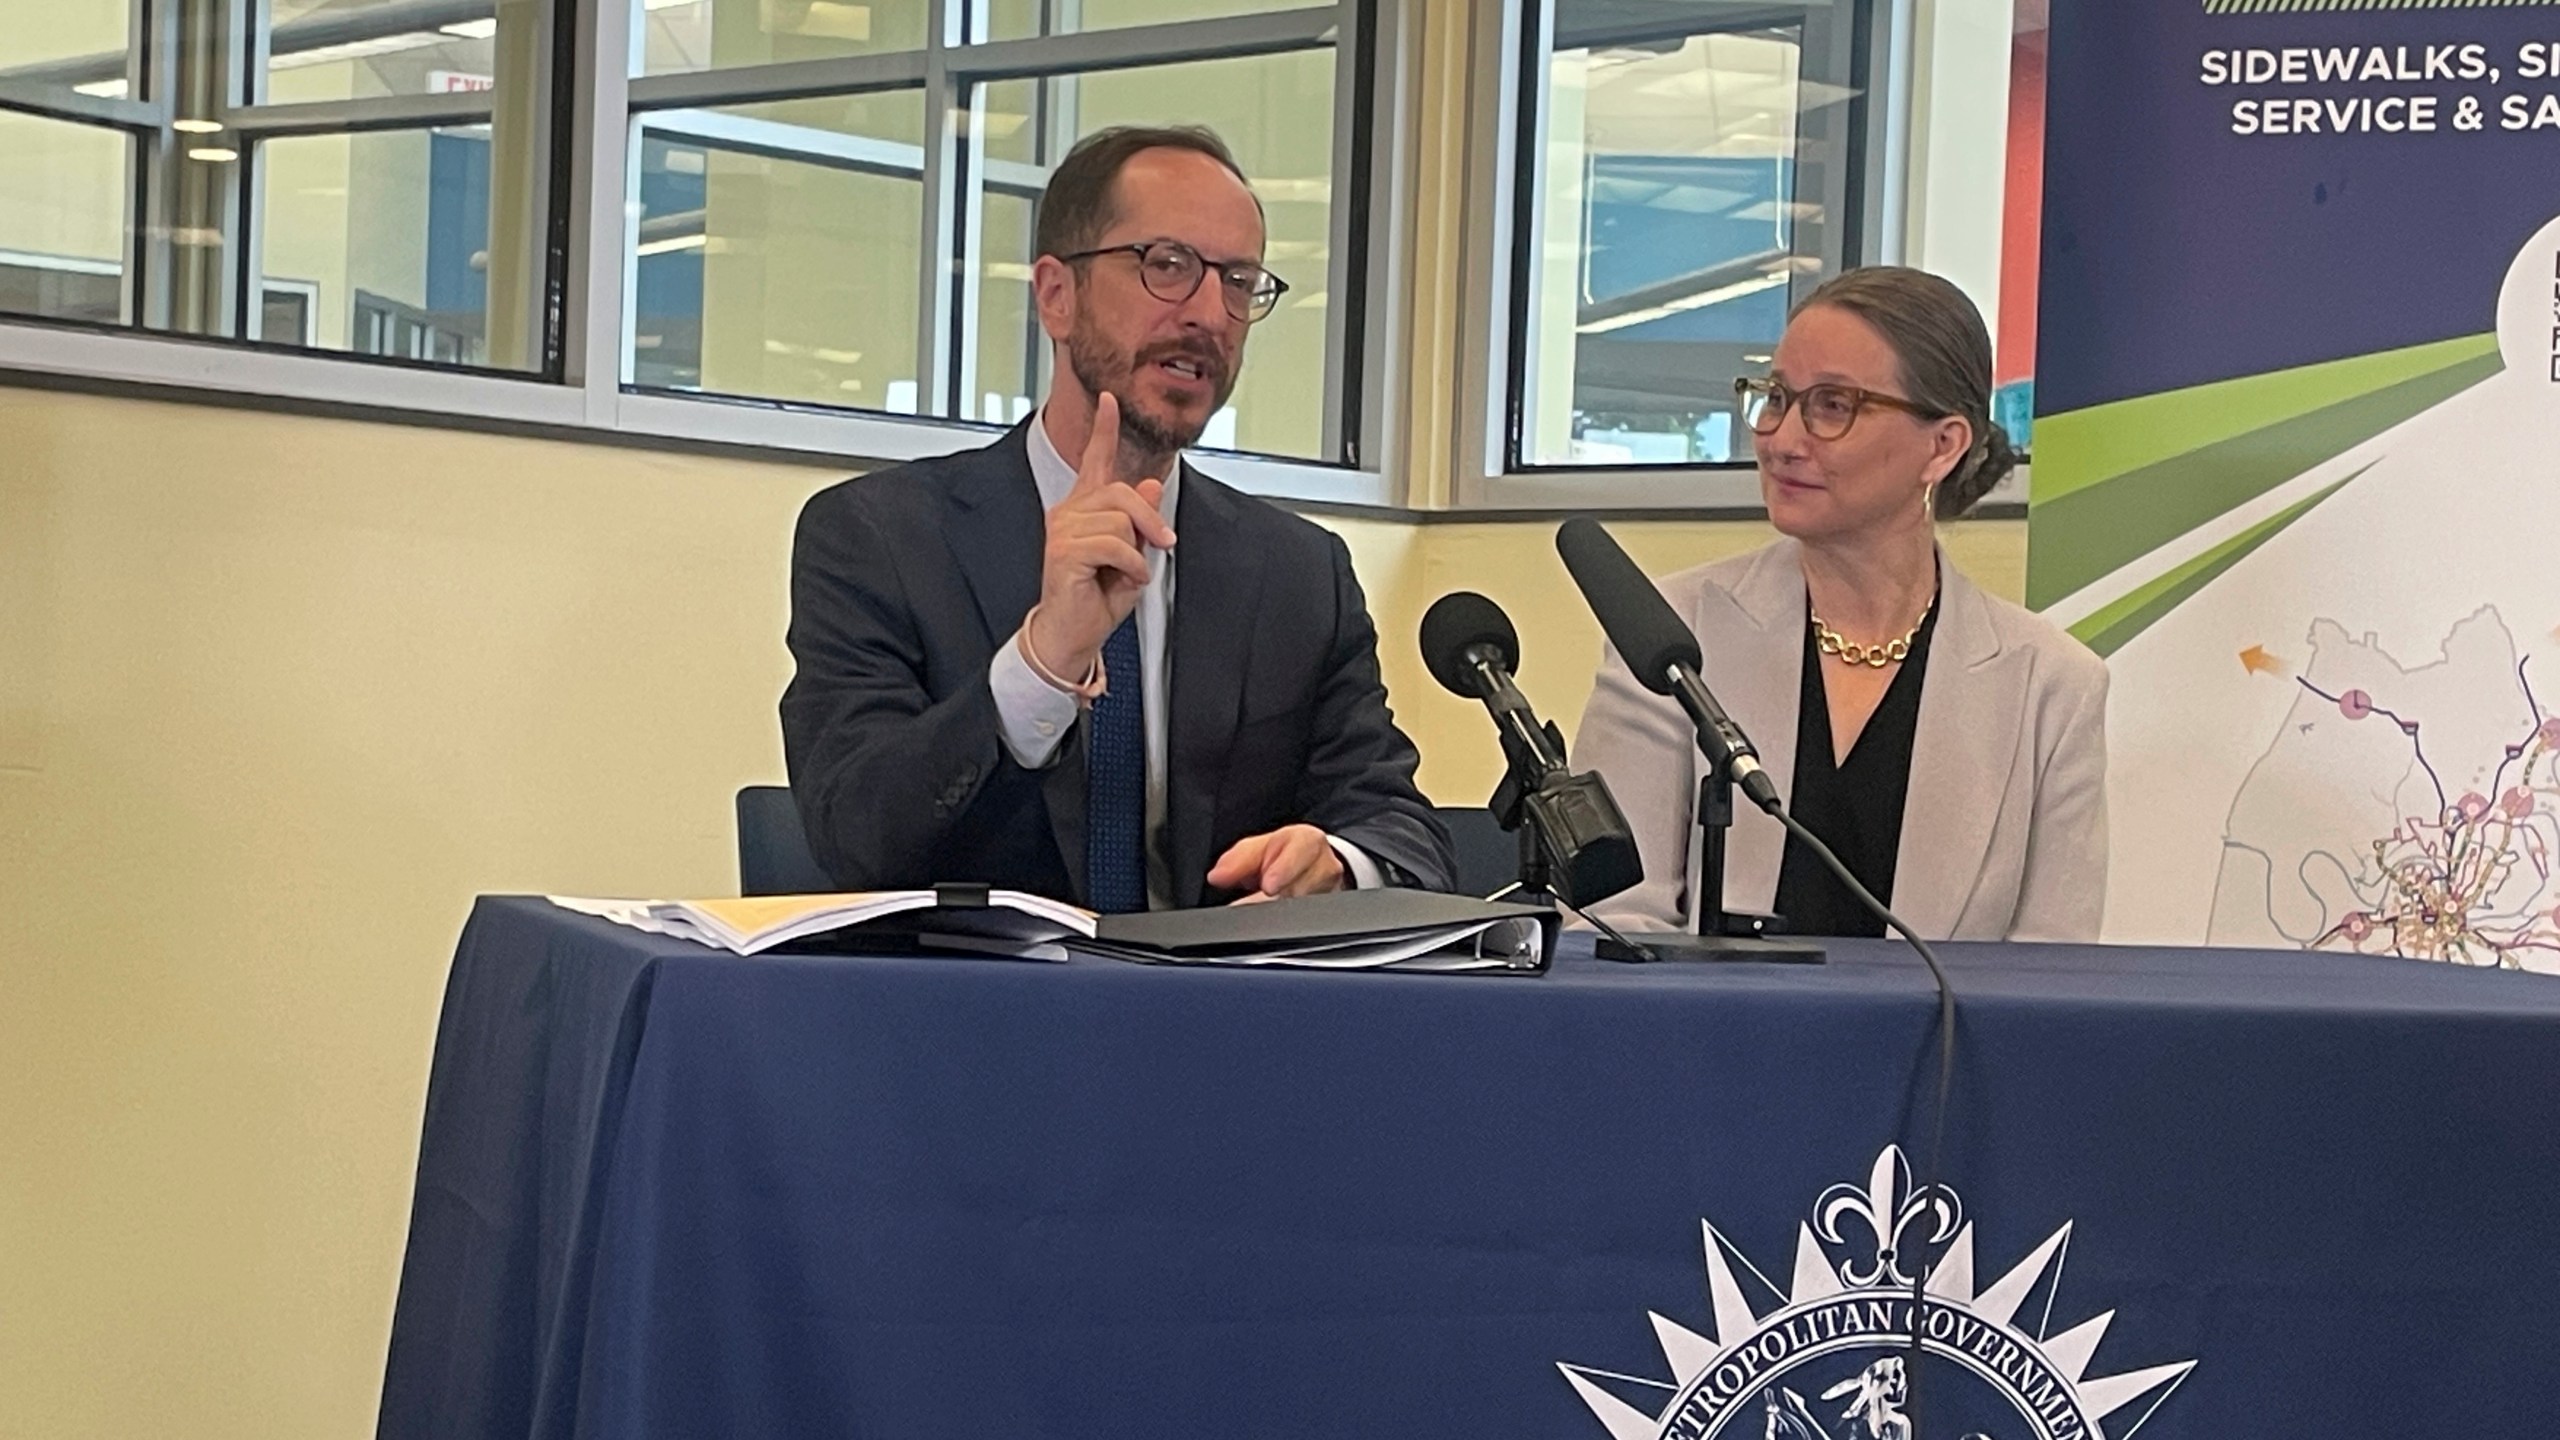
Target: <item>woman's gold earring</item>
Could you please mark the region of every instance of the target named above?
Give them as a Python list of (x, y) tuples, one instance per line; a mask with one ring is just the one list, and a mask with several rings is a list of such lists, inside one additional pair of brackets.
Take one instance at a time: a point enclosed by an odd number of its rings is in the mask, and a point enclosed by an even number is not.
[(1922, 510), (1924, 519), (1934, 518), (1934, 498), (1938, 482), (1932, 481), (1924, 486)]

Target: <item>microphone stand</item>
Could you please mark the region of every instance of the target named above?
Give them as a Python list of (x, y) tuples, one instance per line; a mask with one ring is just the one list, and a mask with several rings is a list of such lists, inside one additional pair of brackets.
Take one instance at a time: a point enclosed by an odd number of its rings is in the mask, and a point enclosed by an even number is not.
[(1700, 781), (1696, 811), (1699, 824), (1700, 873), (1697, 910), (1702, 933), (1719, 936), (1729, 932), (1723, 898), (1728, 833), (1734, 817), (1732, 787), (1722, 768), (1715, 768)]
[[(1501, 826), (1518, 834), (1518, 882), (1491, 898), (1577, 916), (1592, 925), (1603, 937), (1598, 944), (1616, 947), (1625, 958), (1648, 960), (1658, 958), (1571, 898), (1557, 883), (1552, 853), (1576, 842), (1575, 824), (1560, 807), (1575, 804), (1577, 787), (1586, 791), (1578, 798), (1586, 811), (1593, 798), (1607, 810), (1607, 821), (1633, 846), (1613, 803), (1598, 776), (1576, 776), (1565, 770), (1551, 770), (1541, 763), (1526, 739), (1506, 731), (1503, 738), (1508, 771), (1487, 805)], [(1561, 735), (1550, 721), (1543, 730), (1555, 753), (1565, 749)], [(1640, 862), (1622, 884), (1631, 884), (1641, 879)]]
[[(1536, 802), (1554, 786), (1571, 781), (1568, 772), (1548, 770), (1525, 735), (1506, 727), (1501, 736), (1507, 771), (1488, 804), (1502, 829), (1516, 833), (1519, 853), (1518, 886), (1509, 899), (1553, 907), (1566, 900), (1558, 886), (1552, 855), (1572, 848), (1576, 837), (1556, 831), (1563, 821), (1547, 806)], [(1564, 748), (1561, 734), (1550, 721), (1542, 728), (1552, 750), (1560, 754)]]
[[(1643, 864), (1632, 832), (1601, 776), (1571, 771), (1563, 735), (1552, 722), (1539, 722), (1508, 673), (1517, 645), (1508, 638), (1509, 624), (1487, 600), (1464, 595), (1489, 614), (1503, 635), (1466, 645), (1452, 666), (1434, 661), (1434, 673), (1449, 689), (1481, 700), (1494, 717), (1507, 769), (1488, 806), (1501, 827), (1518, 833), (1520, 885), (1508, 894), (1575, 912), (1641, 882)], [(1461, 665), (1472, 674), (1442, 674)], [(1426, 617), (1426, 632), (1434, 628), (1433, 617)]]
[(1526, 802), (1543, 779), (1542, 769), (1519, 738), (1506, 731), (1502, 736), (1507, 772), (1487, 804), (1502, 829), (1516, 833), (1519, 855), (1518, 888), (1504, 898), (1552, 907), (1555, 899), (1553, 876), (1541, 830), (1543, 820)]
[(1668, 959), (1794, 963), (1823, 963), (1826, 954), (1820, 945), (1804, 939), (1772, 937), (1764, 917), (1728, 914), (1722, 906), (1729, 831), (1734, 818), (1733, 785), (1729, 761), (1716, 759), (1722, 737), (1701, 724), (1698, 743), (1710, 761), (1700, 781), (1696, 807), (1699, 866), (1697, 892), (1698, 933), (1646, 934), (1640, 947), (1603, 937), (1594, 946), (1599, 958), (1629, 962)]
[(1588, 916), (1588, 907), (1641, 881), (1642, 869), (1631, 831), (1599, 776), (1575, 773), (1545, 758), (1564, 753), (1562, 737), (1551, 723), (1532, 731), (1524, 720), (1518, 733), (1505, 733), (1506, 774), (1487, 806), (1503, 828), (1517, 832), (1519, 847), (1519, 883), (1512, 895)]

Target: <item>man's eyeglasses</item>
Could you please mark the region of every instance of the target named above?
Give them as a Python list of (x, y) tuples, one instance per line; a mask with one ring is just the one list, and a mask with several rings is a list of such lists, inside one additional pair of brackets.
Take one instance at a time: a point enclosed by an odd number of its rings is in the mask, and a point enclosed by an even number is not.
[(1777, 380), (1742, 378), (1734, 382), (1743, 420), (1753, 431), (1764, 436), (1778, 432), (1790, 407), (1798, 410), (1804, 430), (1815, 439), (1836, 440), (1846, 435), (1863, 409), (1873, 406), (1900, 410), (1928, 421), (1943, 418), (1940, 414), (1903, 398), (1855, 387), (1824, 383), (1793, 390)]
[(1212, 265), (1194, 249), (1178, 241), (1163, 240), (1097, 248), (1059, 257), (1069, 263), (1124, 253), (1136, 257), (1140, 280), (1152, 296), (1173, 305), (1188, 301), (1195, 293), (1212, 267), (1219, 275), (1221, 296), (1227, 312), (1239, 322), (1254, 323), (1268, 316), (1290, 286), (1257, 263), (1238, 261)]

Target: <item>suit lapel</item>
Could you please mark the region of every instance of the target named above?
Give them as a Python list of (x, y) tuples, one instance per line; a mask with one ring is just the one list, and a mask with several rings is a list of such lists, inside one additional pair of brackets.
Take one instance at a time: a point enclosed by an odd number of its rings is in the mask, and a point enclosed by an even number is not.
[(1891, 904), (1921, 934), (1953, 935), (1980, 876), (2004, 799), (2022, 723), (2023, 680), (2015, 673), (2032, 659), (2024, 650), (2003, 650), (1987, 601), (1940, 553), (1942, 611), (1931, 644), (1916, 730)]
[[(1744, 734), (1752, 739), (1783, 801), (1791, 803), (1806, 613), (1803, 578), (1794, 541), (1785, 540), (1764, 549), (1730, 592), (1746, 623), (1728, 646), (1726, 637), (1702, 633), (1704, 677)], [(1786, 838), (1782, 826), (1742, 800), (1728, 842), (1724, 908), (1741, 914), (1773, 912)]]
[[(945, 535), (985, 626), (989, 653), (1013, 635), (1038, 597), (1045, 539), (1045, 516), (1027, 456), (1027, 421), (1006, 434), (953, 482), (947, 497), (953, 514)], [(1041, 775), (1042, 793), (1060, 855), (1078, 897), (1088, 895), (1084, 826), (1086, 775), (1081, 730), (1062, 744), (1057, 762)]]
[(1015, 427), (961, 472), (946, 494), (955, 517), (944, 535), (976, 601), (990, 647), (1012, 635), (1038, 597), (1045, 532), (1044, 514), (1028, 460), (1026, 426)]
[(1169, 723), (1165, 853), (1177, 906), (1197, 906), (1211, 856), (1218, 778), (1241, 718), (1263, 581), (1264, 555), (1245, 535), (1237, 498), (1187, 465), (1183, 468), (1178, 506), (1180, 536), (1170, 611)]

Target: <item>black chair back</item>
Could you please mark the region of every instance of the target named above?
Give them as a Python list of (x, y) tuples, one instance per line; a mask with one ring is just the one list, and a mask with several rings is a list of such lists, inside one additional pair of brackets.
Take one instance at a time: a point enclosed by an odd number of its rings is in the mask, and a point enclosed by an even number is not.
[(839, 888), (816, 863), (789, 788), (766, 785), (743, 787), (735, 798), (741, 894), (746, 896), (827, 893)]
[(1458, 893), (1482, 897), (1519, 880), (1518, 835), (1502, 830), (1489, 808), (1481, 806), (1436, 806), (1435, 811), (1449, 831), (1454, 844)]

